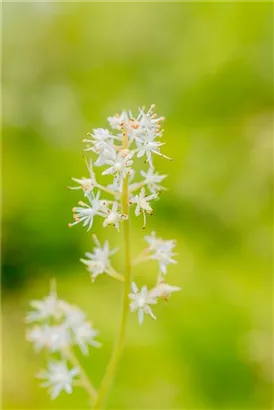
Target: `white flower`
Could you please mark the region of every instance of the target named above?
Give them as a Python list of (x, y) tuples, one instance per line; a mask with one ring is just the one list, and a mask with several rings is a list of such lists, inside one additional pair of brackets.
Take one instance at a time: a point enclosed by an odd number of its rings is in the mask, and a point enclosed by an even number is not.
[(98, 191), (96, 196), (95, 196), (92, 191), (87, 197), (90, 203), (90, 206), (85, 203), (81, 201), (78, 204), (82, 206), (78, 207), (74, 207), (73, 210), (74, 214), (73, 215), (75, 222), (69, 224), (69, 228), (79, 223), (83, 223), (83, 227), (88, 226), (88, 232), (91, 228), (93, 223), (94, 216), (97, 215), (104, 216), (104, 215), (101, 211), (101, 202), (99, 198), (100, 196), (100, 192)]
[(85, 255), (88, 259), (81, 259), (81, 262), (85, 264), (88, 270), (91, 274), (92, 282), (96, 279), (98, 275), (102, 274), (107, 271), (110, 266), (110, 262), (109, 258), (118, 250), (110, 250), (108, 240), (102, 246), (94, 234), (94, 241), (97, 246), (93, 248), (93, 253), (86, 252)]
[(174, 264), (178, 263), (171, 257), (175, 254), (170, 250), (168, 249), (163, 246), (162, 248), (158, 249), (154, 255), (151, 255), (151, 259), (154, 259), (158, 261), (160, 270), (161, 273), (166, 274), (167, 270), (167, 266), (170, 264)]
[(92, 144), (92, 146), (85, 149), (87, 151), (93, 150), (92, 151), (99, 155), (95, 163), (96, 166), (100, 166), (104, 164), (106, 160), (113, 158), (116, 154), (114, 147), (114, 139), (118, 138), (112, 135), (111, 135), (107, 129), (98, 128), (93, 130), (93, 134), (89, 134), (94, 139), (84, 139), (83, 142), (87, 142)]
[(129, 298), (133, 301), (130, 304), (130, 309), (132, 312), (137, 310), (138, 312), (138, 316), (139, 324), (142, 324), (144, 317), (144, 313), (149, 314), (153, 319), (157, 319), (151, 310), (151, 309), (149, 305), (152, 304), (156, 304), (157, 302), (155, 298), (149, 295), (147, 287), (145, 286), (142, 287), (140, 293), (135, 283), (133, 281), (132, 285), (132, 289), (133, 293), (129, 294)]
[(147, 241), (149, 245), (148, 250), (155, 252), (154, 254), (149, 257), (152, 259), (154, 259), (158, 261), (161, 273), (166, 274), (168, 264), (174, 264), (178, 263), (173, 259), (174, 254), (173, 249), (175, 246), (175, 241), (173, 240), (164, 240), (161, 238), (156, 237), (156, 236), (155, 232), (152, 232), (152, 234), (148, 236), (145, 236), (145, 240)]
[(154, 112), (155, 105), (151, 105), (151, 106), (147, 112), (145, 112), (144, 108), (140, 109), (139, 107), (139, 114), (135, 118), (131, 111), (128, 112), (124, 111), (120, 114), (116, 114), (116, 116), (110, 117), (109, 116), (108, 121), (111, 127), (118, 130), (125, 129), (130, 140), (139, 136), (143, 136), (151, 132), (156, 136), (160, 136), (162, 132), (160, 130), (161, 126), (160, 123), (165, 119), (162, 117), (158, 117)]
[(160, 281), (155, 288), (151, 289), (149, 293), (149, 296), (153, 298), (162, 298), (166, 300), (168, 300), (169, 297), (172, 292), (180, 291), (181, 289), (181, 288), (177, 286), (173, 286), (166, 283), (162, 281)]
[(112, 129), (120, 130), (122, 126), (123, 123), (128, 122), (128, 117), (126, 112), (124, 110), (121, 114), (117, 114), (114, 116), (112, 116), (108, 117), (108, 121)]
[(144, 183), (148, 185), (147, 186), (151, 193), (156, 193), (161, 190), (166, 189), (159, 184), (168, 176), (166, 175), (159, 175), (158, 172), (154, 173), (154, 168), (150, 166), (147, 172), (143, 171), (140, 172), (141, 174), (144, 178)]
[(118, 202), (114, 200), (112, 208), (110, 211), (107, 207), (105, 210), (105, 212), (107, 215), (103, 223), (103, 226), (105, 227), (108, 225), (114, 225), (119, 232), (119, 222), (122, 220), (128, 219), (128, 215), (122, 214), (117, 211), (118, 209)]
[(111, 165), (110, 166), (110, 167), (104, 171), (103, 170), (102, 175), (112, 174), (116, 176), (116, 178), (120, 181), (121, 178), (125, 178), (128, 175), (132, 173), (132, 169), (129, 167), (134, 163), (131, 159), (133, 155), (132, 153), (125, 152), (121, 152), (117, 154), (115, 158), (105, 160), (105, 164)]
[(97, 166), (101, 166), (107, 163), (105, 162), (116, 158), (116, 152), (113, 146), (106, 143), (102, 143), (100, 147), (96, 152), (98, 155), (98, 157), (94, 164)]
[(67, 328), (71, 328), (72, 329), (76, 326), (86, 321), (86, 315), (79, 307), (75, 306), (63, 301), (60, 301), (61, 306), (63, 313), (63, 323)]
[(156, 236), (156, 232), (154, 231), (149, 235), (145, 236), (144, 238), (149, 245), (148, 249), (152, 251), (162, 250), (164, 249), (169, 251), (173, 249), (175, 245), (175, 241), (173, 240), (163, 240), (163, 239)]
[(160, 123), (164, 120), (164, 117), (156, 117), (158, 116), (154, 112), (155, 105), (151, 105), (151, 106), (147, 113), (144, 112), (144, 109), (139, 109), (140, 113), (139, 112), (138, 120), (140, 124), (140, 129), (141, 129), (143, 133), (148, 133), (153, 132), (155, 135), (160, 136), (162, 132), (160, 131), (161, 125)]
[(68, 394), (72, 394), (72, 387), (75, 376), (79, 374), (79, 368), (74, 368), (69, 370), (66, 363), (62, 361), (51, 361), (48, 366), (48, 370), (42, 370), (37, 376), (37, 378), (46, 380), (40, 385), (43, 387), (49, 387), (49, 392), (52, 399), (54, 399), (59, 396), (60, 392), (64, 390)]
[(74, 343), (78, 345), (83, 355), (88, 355), (88, 345), (95, 347), (99, 347), (102, 345), (97, 341), (93, 339), (98, 335), (99, 332), (95, 329), (92, 326), (89, 322), (85, 321), (86, 322), (79, 323), (73, 326), (74, 342)]
[(152, 153), (156, 154), (165, 158), (169, 160), (171, 160), (172, 159), (168, 157), (160, 152), (160, 147), (166, 143), (161, 143), (157, 141), (154, 141), (155, 137), (155, 134), (151, 132), (151, 133), (142, 138), (138, 138), (136, 141), (138, 147), (137, 150), (138, 150), (137, 157), (141, 157), (145, 155), (147, 156), (147, 160), (152, 167)]
[(115, 137), (109, 133), (110, 132), (106, 129), (99, 128), (93, 130), (93, 133), (88, 134), (93, 138), (91, 139), (84, 139), (83, 142), (91, 143), (93, 146), (86, 149), (86, 151), (91, 150), (95, 152), (99, 152), (104, 144), (112, 144)]
[(48, 349), (51, 352), (55, 352), (59, 351), (60, 352), (67, 348), (71, 343), (70, 336), (66, 326), (62, 325), (54, 325), (50, 326), (46, 324), (41, 326), (35, 326), (27, 331), (27, 340), (33, 343), (36, 351), (39, 351), (44, 348)]
[(89, 172), (89, 178), (86, 178), (84, 177), (80, 179), (74, 178), (71, 179), (80, 185), (79, 186), (73, 187), (69, 187), (70, 189), (75, 190), (81, 189), (84, 191), (85, 195), (85, 196), (93, 190), (96, 185), (96, 181), (92, 166), (92, 162), (91, 159), (89, 164), (86, 160), (86, 162), (87, 168)]
[(148, 213), (152, 216), (153, 210), (150, 205), (149, 201), (158, 198), (156, 194), (152, 194), (148, 196), (146, 195), (145, 190), (146, 189), (142, 188), (139, 194), (130, 199), (130, 204), (136, 203), (135, 214), (137, 216), (139, 216), (143, 212), (144, 222), (143, 228), (145, 228), (146, 224), (146, 218), (145, 214)]
[(41, 321), (48, 319), (52, 317), (59, 317), (60, 313), (58, 303), (59, 303), (56, 294), (52, 293), (41, 301), (31, 301), (30, 305), (35, 310), (28, 313), (26, 318), (26, 322), (30, 322)]

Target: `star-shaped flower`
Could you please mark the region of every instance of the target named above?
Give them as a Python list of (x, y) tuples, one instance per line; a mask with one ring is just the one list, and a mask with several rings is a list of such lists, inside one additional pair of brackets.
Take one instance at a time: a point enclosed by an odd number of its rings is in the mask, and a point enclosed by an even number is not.
[(144, 314), (148, 314), (154, 319), (156, 319), (156, 317), (151, 310), (150, 306), (148, 305), (152, 304), (156, 304), (157, 302), (155, 298), (151, 296), (150, 295), (146, 286), (143, 286), (139, 292), (138, 288), (134, 282), (132, 284), (132, 292), (134, 293), (129, 294), (129, 298), (131, 299), (130, 308), (132, 312), (137, 310), (138, 314), (139, 325), (140, 324), (142, 324), (144, 318)]

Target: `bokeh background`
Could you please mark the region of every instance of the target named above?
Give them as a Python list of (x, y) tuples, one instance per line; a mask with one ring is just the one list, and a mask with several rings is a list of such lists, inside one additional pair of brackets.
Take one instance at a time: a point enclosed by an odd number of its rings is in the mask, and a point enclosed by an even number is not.
[[(80, 226), (70, 230), (67, 225), (72, 219), (71, 209), (80, 198), (80, 193), (67, 190), (71, 177), (85, 176), (82, 137), (93, 128), (107, 126), (106, 118), (124, 108), (135, 110), (138, 106), (156, 104), (158, 113), (165, 116), (165, 153), (173, 157), (173, 163), (157, 158), (158, 171), (169, 174), (165, 185), (169, 188), (155, 205), (154, 216), (150, 219), (145, 233), (156, 230), (161, 237), (177, 239), (178, 264), (169, 269), (168, 282), (182, 287), (182, 291), (172, 296), (167, 306), (156, 308), (157, 321), (146, 320), (141, 328), (134, 314), (130, 314), (126, 346), (117, 376), (109, 397), (108, 409), (273, 409), (272, 262), (272, 201), (273, 73), (273, 3), (205, 3), (67, 3), (3, 3), (3, 32), (2, 191), (3, 195), (2, 212), (2, 396), (4, 409), (88, 408), (85, 393), (77, 389), (71, 397), (63, 394), (54, 402), (33, 376), (46, 363), (44, 354), (36, 355), (25, 339), (24, 317), (30, 300), (43, 297), (49, 292), (49, 279), (56, 276), (59, 296), (83, 308), (100, 332), (103, 349), (92, 351), (86, 369), (98, 385), (106, 367), (119, 321), (121, 294), (120, 284), (103, 276), (94, 285), (79, 260), (92, 246), (91, 235)], [(135, 268), (136, 283), (153, 284), (157, 272), (157, 265), (153, 262)], [(132, 252), (135, 256), (144, 248), (142, 218), (132, 220)], [(93, 226), (100, 240), (109, 238), (111, 245), (123, 243), (113, 228), (102, 229), (101, 220)], [(114, 257), (116, 269), (123, 270), (122, 250)]]

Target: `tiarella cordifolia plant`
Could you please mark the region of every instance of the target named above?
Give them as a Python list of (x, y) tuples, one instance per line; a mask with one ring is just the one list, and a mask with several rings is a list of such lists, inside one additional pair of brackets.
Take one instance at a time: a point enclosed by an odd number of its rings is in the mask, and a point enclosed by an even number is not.
[[(165, 188), (161, 185), (166, 176), (155, 171), (153, 160), (155, 155), (168, 159), (160, 150), (164, 143), (160, 142), (163, 132), (160, 125), (164, 118), (156, 116), (153, 104), (148, 111), (140, 108), (137, 117), (125, 111), (107, 119), (113, 131), (101, 128), (93, 130), (83, 141), (87, 144), (85, 150), (98, 156), (95, 161), (85, 159), (89, 177), (81, 178), (72, 178), (77, 185), (69, 188), (82, 191), (85, 198), (73, 210), (73, 223), (68, 224), (71, 227), (80, 223), (90, 231), (95, 217), (103, 218), (103, 227), (110, 225), (119, 230), (123, 224), (124, 248), (124, 265), (123, 274), (118, 273), (111, 264), (111, 256), (118, 250), (110, 248), (107, 240), (102, 245), (94, 233), (93, 238), (95, 246), (91, 252), (87, 252), (81, 261), (86, 267), (93, 283), (100, 275), (107, 275), (123, 283), (124, 291), (121, 320), (116, 343), (100, 387), (96, 389), (78, 361), (73, 348), (77, 345), (83, 355), (88, 355), (90, 346), (99, 348), (100, 344), (95, 338), (98, 333), (92, 326), (81, 309), (59, 299), (55, 290), (51, 290), (50, 295), (41, 301), (33, 301), (31, 304), (34, 310), (27, 315), (26, 321), (33, 326), (27, 330), (27, 339), (34, 343), (36, 350), (46, 349), (49, 354), (55, 356), (49, 360), (48, 370), (40, 372), (37, 377), (45, 380), (41, 386), (49, 387), (50, 396), (55, 399), (61, 391), (71, 394), (74, 385), (82, 386), (89, 394), (93, 408), (98, 408), (102, 406), (114, 377), (124, 343), (126, 323), (128, 312), (137, 312), (139, 324), (143, 322), (145, 314), (157, 319), (152, 309), (160, 300), (167, 301), (171, 293), (181, 289), (165, 282), (168, 265), (176, 263), (174, 255), (175, 240), (162, 240), (153, 233), (144, 237), (148, 245), (142, 253), (133, 260), (130, 253), (129, 212), (131, 205), (136, 216), (143, 215), (143, 229), (146, 225), (146, 214), (152, 215), (153, 211), (151, 201), (158, 199), (158, 193)], [(159, 271), (155, 285), (150, 291), (144, 284), (140, 289), (133, 280), (132, 266), (152, 258), (158, 263)], [(102, 175), (113, 175), (113, 182), (106, 186), (98, 183), (92, 166), (103, 167)], [(135, 181), (134, 163), (141, 157), (147, 168), (140, 172), (142, 179)]]

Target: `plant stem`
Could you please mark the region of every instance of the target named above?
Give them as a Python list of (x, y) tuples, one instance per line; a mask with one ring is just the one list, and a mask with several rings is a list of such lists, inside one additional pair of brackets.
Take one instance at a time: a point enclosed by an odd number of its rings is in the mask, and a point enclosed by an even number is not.
[(97, 392), (95, 388), (77, 358), (75, 354), (70, 350), (66, 350), (66, 355), (68, 359), (71, 363), (74, 366), (79, 369), (79, 373), (82, 387), (84, 388), (90, 397), (92, 403), (96, 399), (97, 395)]
[(110, 266), (106, 272), (109, 276), (121, 282), (124, 282), (124, 277), (120, 274), (117, 272)]
[[(94, 409), (102, 408), (103, 403), (109, 390), (115, 375), (117, 367), (123, 348), (125, 336), (126, 324), (129, 308), (129, 301), (128, 294), (130, 293), (131, 281), (131, 268), (130, 245), (129, 218), (123, 222), (123, 227), (125, 264), (124, 287), (121, 321), (116, 344), (114, 347), (105, 375), (103, 379), (94, 404)], [(126, 176), (123, 181), (123, 186), (121, 199), (122, 213), (129, 216), (129, 201), (128, 176)], [(123, 131), (123, 149), (128, 149), (128, 138), (124, 129)]]

